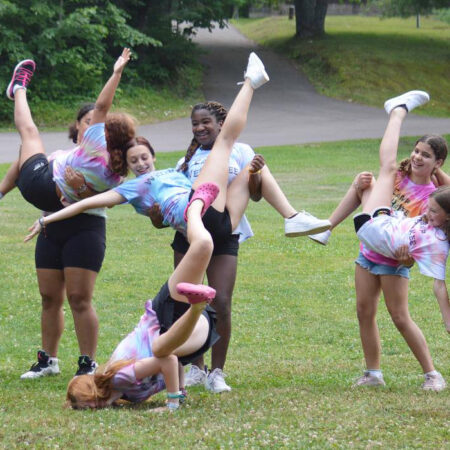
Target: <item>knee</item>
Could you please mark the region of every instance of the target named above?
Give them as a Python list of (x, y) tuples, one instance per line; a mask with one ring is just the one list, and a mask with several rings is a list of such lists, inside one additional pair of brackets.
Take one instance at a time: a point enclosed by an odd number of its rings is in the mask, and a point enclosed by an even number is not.
[(357, 317), (359, 322), (362, 323), (366, 323), (371, 322), (375, 320), (376, 313), (375, 309), (366, 305), (357, 304)]
[(23, 125), (19, 127), (19, 131), (22, 137), (27, 137), (25, 138), (32, 139), (39, 138), (39, 133), (38, 129), (34, 123), (29, 123), (31, 124), (23, 124)]
[(221, 318), (228, 319), (231, 315), (231, 304), (232, 302), (231, 295), (226, 294), (221, 292), (217, 292), (215, 298), (213, 302), (213, 306), (216, 312), (218, 317)]
[(205, 233), (206, 234), (202, 236), (197, 238), (191, 245), (192, 249), (195, 253), (197, 255), (200, 257), (208, 257), (212, 254), (214, 247), (212, 239), (210, 235)]
[(401, 332), (408, 328), (412, 320), (409, 315), (404, 313), (398, 312), (391, 312), (390, 314), (393, 322), (397, 329)]
[(62, 306), (63, 300), (60, 296), (50, 292), (46, 292), (42, 291), (40, 293), (41, 297), (41, 301), (42, 309), (45, 310), (51, 310), (57, 308), (59, 309)]
[(68, 294), (68, 300), (72, 311), (80, 313), (88, 310), (91, 306), (91, 300), (90, 296), (80, 291), (75, 291)]

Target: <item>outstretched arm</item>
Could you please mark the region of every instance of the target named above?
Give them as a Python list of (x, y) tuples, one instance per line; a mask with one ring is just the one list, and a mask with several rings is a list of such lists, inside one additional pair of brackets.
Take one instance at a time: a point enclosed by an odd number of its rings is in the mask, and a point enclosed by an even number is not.
[(445, 280), (439, 280), (435, 279), (433, 289), (440, 308), (441, 313), (446, 330), (450, 333), (450, 305), (448, 293), (446, 286)]
[(107, 113), (111, 107), (115, 93), (120, 81), (122, 73), (131, 56), (131, 52), (129, 48), (124, 48), (122, 53), (115, 63), (112, 76), (108, 80), (97, 98), (91, 124), (92, 125), (96, 123), (101, 123), (105, 121)]
[(75, 203), (61, 210), (37, 220), (29, 229), (30, 233), (25, 237), (24, 241), (26, 242), (30, 240), (42, 230), (48, 224), (57, 221), (64, 220), (79, 214), (89, 209), (104, 207), (112, 207), (127, 200), (114, 190), (111, 190), (88, 198)]
[(7, 172), (5, 176), (0, 182), (0, 199), (16, 187), (15, 183), (19, 176), (19, 159), (18, 161), (13, 162)]

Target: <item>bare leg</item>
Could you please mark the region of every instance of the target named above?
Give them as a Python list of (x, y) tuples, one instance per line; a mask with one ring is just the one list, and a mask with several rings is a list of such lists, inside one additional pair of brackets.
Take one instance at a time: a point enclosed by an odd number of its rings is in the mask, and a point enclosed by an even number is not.
[(17, 186), (15, 183), (19, 176), (19, 159), (18, 161), (13, 162), (7, 172), (5, 176), (0, 182), (0, 193), (4, 196)]
[(19, 159), (19, 170), (27, 159), (37, 154), (45, 154), (45, 150), (38, 130), (33, 120), (27, 100), (26, 91), (25, 89), (17, 89), (14, 96), (15, 100), (14, 113), (14, 118), (16, 127), (20, 135), (22, 143)]
[(80, 355), (88, 355), (91, 359), (95, 359), (98, 339), (98, 319), (94, 308), (92, 304), (92, 300), (97, 273), (93, 271), (79, 268), (70, 267), (64, 269), (64, 273), (66, 282), (67, 296), (71, 308), (80, 351)]
[(383, 291), (387, 308), (395, 325), (402, 335), (421, 366), (424, 373), (430, 372), (434, 370), (432, 359), (425, 339), (420, 329), (411, 318), (408, 309), (408, 279), (402, 277), (385, 275), (380, 277)]

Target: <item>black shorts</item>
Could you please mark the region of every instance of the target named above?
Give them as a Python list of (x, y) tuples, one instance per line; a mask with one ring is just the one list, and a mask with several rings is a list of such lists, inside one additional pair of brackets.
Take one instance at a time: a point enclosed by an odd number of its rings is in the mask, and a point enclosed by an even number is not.
[(358, 233), (359, 229), (367, 222), (373, 218), (374, 218), (380, 215), (386, 215), (390, 216), (391, 214), (391, 209), (388, 207), (379, 207), (372, 212), (372, 214), (366, 213), (359, 213), (354, 216), (353, 221), (354, 219), (355, 232)]
[[(159, 292), (152, 301), (152, 308), (156, 314), (161, 327), (160, 334), (162, 334), (168, 330), (176, 320), (178, 320), (188, 309), (190, 305), (185, 303), (174, 300), (170, 295), (167, 281), (161, 288)], [(202, 355), (217, 342), (220, 337), (217, 333), (215, 324), (216, 322), (216, 314), (214, 309), (208, 305), (202, 313), (203, 316), (207, 319), (209, 326), (209, 332), (206, 341), (202, 347), (192, 354), (183, 356), (178, 358), (182, 365), (186, 365), (195, 361), (198, 357)]]
[(51, 212), (57, 211), (63, 208), (56, 191), (56, 184), (53, 179), (53, 162), (49, 163), (45, 154), (38, 154), (31, 157), (25, 162), (20, 170), (16, 184), (25, 200), (41, 210)]
[[(239, 244), (239, 234), (230, 234), (227, 239), (223, 240), (214, 243), (214, 248), (212, 256), (225, 255), (238, 256)], [(172, 243), (171, 244), (172, 249), (176, 252), (183, 254), (183, 255), (187, 253), (189, 247), (189, 243), (182, 233), (176, 232)]]
[(72, 218), (48, 224), (38, 237), (35, 250), (35, 263), (37, 269), (53, 269), (62, 270), (67, 267), (75, 267), (99, 272), (101, 268), (105, 253), (106, 243), (106, 235), (105, 218), (87, 214), (80, 214)]

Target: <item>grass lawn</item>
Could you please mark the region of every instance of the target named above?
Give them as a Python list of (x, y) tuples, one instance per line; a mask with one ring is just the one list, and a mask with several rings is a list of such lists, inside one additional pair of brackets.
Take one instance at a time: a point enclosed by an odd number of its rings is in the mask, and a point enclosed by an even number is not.
[[(141, 406), (95, 411), (75, 411), (63, 409), (66, 385), (75, 371), (78, 352), (70, 310), (66, 307), (66, 329), (60, 345), (60, 377), (23, 382), (18, 377), (33, 362), (40, 343), (40, 303), (34, 271), (33, 244), (21, 242), (28, 226), (39, 216), (15, 191), (0, 201), (1, 232), (0, 371), (0, 441), (3, 448), (279, 448), (449, 448), (449, 390), (438, 394), (421, 391), (422, 377), (420, 367), (390, 320), (382, 303), (378, 314), (383, 350), (382, 362), (387, 388), (377, 390), (351, 389), (353, 379), (361, 374), (364, 367), (355, 312), (354, 265), (358, 244), (349, 219), (336, 229), (327, 247), (322, 247), (305, 238), (286, 239), (283, 235), (283, 220), (265, 203), (251, 204), (247, 213), (256, 236), (241, 246), (233, 310), (233, 332), (226, 370), (232, 393), (211, 396), (201, 388), (191, 388), (187, 404), (174, 414), (154, 414), (151, 409), (165, 402), (162, 393)], [(128, 205), (109, 210), (107, 255), (96, 286), (95, 305), (101, 322), (97, 360), (104, 363), (120, 339), (133, 329), (143, 311), (143, 302), (155, 294), (171, 272), (172, 254), (169, 245), (174, 232), (151, 229), (148, 219), (137, 215)], [(326, 218), (346, 190), (355, 173), (363, 169), (376, 169), (378, 164), (378, 141), (366, 140), (260, 149), (293, 204)], [(426, 336), (436, 367), (450, 381), (449, 337), (444, 330), (436, 300), (432, 293), (432, 283), (414, 268), (411, 273), (410, 312)], [(158, 167), (174, 165), (180, 153), (158, 154)], [(413, 146), (414, 138), (402, 138), (400, 156), (405, 157)], [(4, 175), (8, 165), (0, 165), (0, 176)]]
[(261, 45), (268, 47), (289, 57), (304, 71), (319, 93), (332, 97), (378, 107), (380, 98), (388, 98), (400, 92), (415, 89), (422, 89), (431, 93), (431, 100), (426, 110), (416, 113), (444, 117), (450, 116), (450, 79), (448, 75), (450, 67), (450, 25), (431, 18), (422, 18), (420, 30), (415, 28), (415, 18), (404, 19), (396, 18), (382, 20), (375, 17), (351, 16), (327, 16), (325, 26), (326, 36), (321, 39), (298, 40), (295, 36), (295, 21), (284, 17), (274, 17), (259, 19), (233, 21), (240, 31)]

